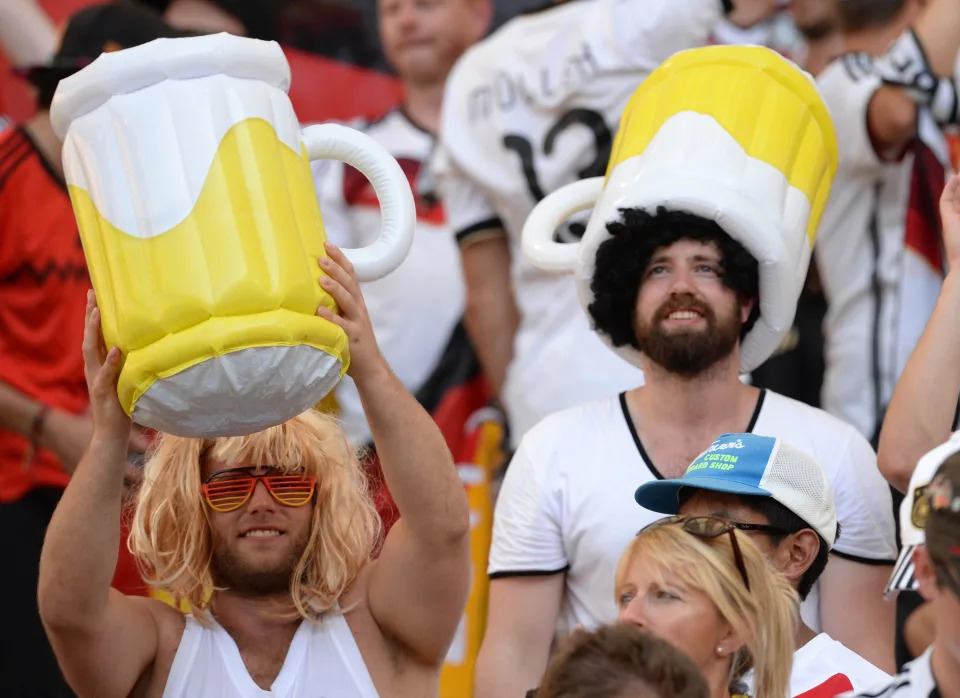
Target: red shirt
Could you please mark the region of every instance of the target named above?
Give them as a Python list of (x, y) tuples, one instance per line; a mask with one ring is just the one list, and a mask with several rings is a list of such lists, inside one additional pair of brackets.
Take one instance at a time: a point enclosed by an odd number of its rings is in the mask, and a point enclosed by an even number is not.
[[(11, 125), (0, 129), (0, 380), (37, 401), (77, 414), (88, 407), (81, 352), (86, 295), (91, 286), (75, 218), (65, 184), (55, 175), (23, 128)], [(26, 469), (23, 465), (28, 440), (16, 434), (0, 429), (0, 501), (14, 501), (36, 486), (66, 487), (69, 477), (52, 453), (40, 450)]]

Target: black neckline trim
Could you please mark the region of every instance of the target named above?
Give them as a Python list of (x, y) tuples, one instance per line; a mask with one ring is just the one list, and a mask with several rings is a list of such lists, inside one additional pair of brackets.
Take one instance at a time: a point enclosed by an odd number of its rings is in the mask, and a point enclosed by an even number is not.
[[(647, 453), (643, 445), (629, 411), (626, 399), (626, 391), (619, 393), (619, 402), (621, 407), (622, 413), (639, 454), (644, 463), (655, 477), (656, 479), (661, 480), (665, 479), (664, 477), (656, 467)], [(747, 427), (744, 433), (752, 433), (760, 414), (767, 392), (766, 388), (761, 388), (758, 400)]]
[(619, 400), (623, 416), (636, 447), (641, 458), (644, 463), (657, 480), (661, 480), (665, 479), (654, 465), (646, 452), (630, 414), (626, 399), (626, 391), (619, 393)]
[(760, 414), (767, 392), (766, 388), (761, 388), (759, 397), (754, 411), (749, 422), (745, 433), (752, 433)]
[(70, 194), (65, 182), (57, 173), (45, 156), (43, 152), (38, 146), (29, 133), (21, 124), (16, 127), (20, 133), (30, 144), (36, 153), (39, 160), (48, 174), (64, 193)]

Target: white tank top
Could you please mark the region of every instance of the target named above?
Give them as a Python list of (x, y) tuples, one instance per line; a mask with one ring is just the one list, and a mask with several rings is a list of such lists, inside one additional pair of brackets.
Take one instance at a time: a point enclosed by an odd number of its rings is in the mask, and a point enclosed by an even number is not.
[(328, 614), (321, 624), (304, 621), (296, 631), (281, 670), (269, 690), (259, 688), (248, 673), (236, 644), (227, 631), (217, 623), (206, 628), (188, 614), (185, 628), (167, 679), (163, 698), (257, 698), (269, 696), (287, 698), (379, 698), (348, 624), (342, 614)]

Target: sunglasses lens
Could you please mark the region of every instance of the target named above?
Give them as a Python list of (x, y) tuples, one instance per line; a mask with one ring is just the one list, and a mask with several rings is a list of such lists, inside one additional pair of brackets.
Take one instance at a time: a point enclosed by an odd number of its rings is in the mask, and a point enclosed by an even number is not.
[(311, 476), (307, 477), (296, 475), (277, 475), (265, 477), (264, 481), (268, 489), (278, 502), (286, 506), (296, 507), (306, 504), (312, 497), (315, 487), (315, 478)]
[(684, 521), (684, 529), (688, 532), (695, 535), (706, 538), (714, 538), (724, 534), (731, 528), (728, 522), (721, 519), (710, 517), (695, 517)]
[(233, 510), (243, 505), (249, 497), (256, 481), (251, 477), (225, 479), (218, 481), (214, 481), (203, 486), (203, 490), (209, 504), (214, 510), (224, 512)]

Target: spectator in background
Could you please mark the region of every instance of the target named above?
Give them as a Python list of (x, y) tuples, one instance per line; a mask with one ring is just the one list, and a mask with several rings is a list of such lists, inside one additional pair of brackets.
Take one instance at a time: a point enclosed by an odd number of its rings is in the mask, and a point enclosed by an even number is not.
[[(682, 479), (650, 481), (636, 491), (637, 502), (648, 510), (687, 517), (708, 516), (725, 520), (740, 533), (750, 537), (772, 565), (794, 586), (801, 601), (805, 600), (828, 565), (830, 553), (840, 533), (829, 479), (820, 464), (804, 452), (774, 438), (743, 433), (721, 435), (713, 446), (736, 443), (744, 445), (734, 452), (732, 467), (717, 455), (724, 452), (710, 449), (690, 465)], [(789, 695), (798, 698), (828, 698), (848, 690), (859, 690), (889, 679), (888, 675), (825, 633), (816, 633), (801, 619), (797, 621)]]
[[(0, 695), (9, 698), (69, 695), (43, 630), (36, 606), (37, 568), (46, 527), (72, 473), (89, 442), (92, 428), (80, 349), (83, 326), (81, 314), (90, 284), (77, 227), (62, 173), (59, 142), (52, 129), (48, 110), (59, 80), (76, 71), (110, 48), (132, 46), (176, 33), (149, 9), (120, 4), (92, 6), (74, 15), (68, 23), (55, 56), (49, 64), (34, 67), (26, 73), (37, 87), (39, 110), (25, 124), (0, 130), (0, 298), (0, 466), (0, 526), (11, 533), (5, 544), (0, 589)], [(140, 587), (126, 548), (121, 546), (121, 566), (127, 577), (115, 581), (128, 592)], [(131, 437), (131, 451), (143, 451), (143, 435), (135, 431)]]
[(667, 641), (687, 654), (705, 677), (711, 698), (728, 698), (747, 694), (744, 677), (752, 669), (754, 689), (750, 694), (760, 698), (786, 697), (790, 678), (797, 595), (786, 579), (773, 569), (753, 542), (727, 521), (712, 517), (667, 517), (647, 526), (631, 541), (617, 564), (614, 590), (619, 622), (637, 626)]
[(894, 698), (933, 697), (952, 698), (957, 695), (960, 681), (960, 656), (957, 649), (960, 645), (960, 455), (954, 454), (943, 462), (930, 484), (926, 497), (929, 509), (924, 528), (925, 545), (914, 552), (913, 559), (920, 593), (932, 605), (932, 617), (935, 625), (933, 645), (918, 658), (907, 665), (886, 687), (876, 686), (869, 691), (855, 694), (864, 698)]
[[(604, 174), (622, 111), (639, 83), (675, 51), (704, 45), (714, 25), (724, 15), (746, 27), (770, 15), (774, 8), (773, 0), (598, 1), (577, 0), (546, 5), (513, 18), (463, 56), (450, 75), (444, 98), (440, 142), (435, 163), (442, 200), (461, 252), (466, 286), (466, 326), (486, 375), (507, 413), (511, 445), (516, 447), (525, 432), (550, 413), (642, 383), (642, 373), (609, 351), (591, 331), (579, 307), (573, 278), (538, 270), (520, 253), (521, 226), (538, 201), (567, 182)], [(563, 234), (574, 241), (583, 234), (584, 225), (578, 219)]]
[(843, 52), (843, 40), (840, 29), (840, 18), (837, 5), (844, 0), (791, 0), (788, 11), (796, 27), (802, 35), (802, 49), (795, 57), (795, 61), (814, 76), (818, 75), (832, 60)]
[(0, 47), (14, 66), (37, 65), (47, 62), (57, 49), (58, 39), (56, 29), (52, 21), (36, 0), (7, 0), (0, 4)]
[(960, 177), (954, 175), (947, 184), (940, 199), (942, 246), (948, 272), (944, 279), (933, 311), (894, 389), (879, 436), (878, 465), (885, 476), (897, 490), (907, 493), (900, 507), (901, 535), (904, 548), (887, 590), (897, 593), (897, 666), (918, 656), (931, 640), (933, 631), (932, 607), (917, 593), (915, 577), (912, 573), (912, 543), (922, 536), (922, 519), (917, 516), (924, 488), (931, 478), (930, 453), (938, 451), (942, 442), (956, 443), (956, 435), (947, 440), (955, 420), (960, 388), (960, 278)]
[[(379, 34), (385, 55), (404, 86), (404, 103), (376, 121), (351, 124), (373, 138), (397, 159), (408, 178), (416, 201), (417, 227), (412, 247), (400, 267), (382, 279), (361, 284), (378, 342), (389, 365), (428, 411), (434, 411), (448, 390), (477, 373), (475, 356), (461, 324), (464, 299), (463, 276), (455, 241), (447, 225), (445, 211), (436, 198), (428, 162), (433, 151), (447, 73), (461, 53), (484, 34), (492, 16), (489, 0), (438, 0), (426, 3), (415, 0), (378, 0)], [(361, 247), (370, 244), (380, 233), (379, 205), (371, 184), (355, 169), (337, 161), (320, 161), (313, 166), (327, 238), (343, 248)], [(370, 431), (355, 384), (346, 376), (335, 391), (339, 416), (353, 445), (372, 447)], [(395, 515), (389, 503), (379, 506), (388, 527)], [(374, 457), (368, 466), (377, 482), (379, 469)]]
[[(837, 4), (847, 53), (831, 62), (817, 78), (834, 120), (839, 148), (839, 167), (814, 250), (828, 305), (825, 325), (826, 361), (822, 406), (848, 422), (874, 443), (895, 385), (932, 312), (942, 284), (945, 267), (941, 250), (937, 204), (950, 160), (943, 129), (957, 122), (957, 93), (952, 77), (960, 43), (960, 5), (954, 0), (845, 0)], [(899, 477), (899, 487), (905, 487), (907, 478)], [(916, 402), (909, 409), (921, 409)]]
[(911, 477), (909, 487), (900, 507), (900, 529), (902, 549), (896, 565), (885, 590), (888, 597), (897, 596), (898, 632), (895, 648), (898, 668), (918, 657), (932, 644), (934, 637), (933, 607), (920, 596), (914, 560), (915, 551), (924, 545), (924, 526), (929, 512), (928, 489), (936, 471), (948, 457), (960, 452), (960, 432), (955, 432), (949, 439), (921, 457)]
[(224, 32), (264, 40), (274, 40), (278, 36), (280, 13), (283, 3), (276, 0), (135, 0), (153, 8), (163, 14), (165, 21), (176, 29), (193, 32), (210, 33)]
[(947, 439), (954, 423), (960, 391), (960, 312), (960, 176), (953, 175), (942, 192), (939, 208), (942, 231), (942, 247), (948, 271), (940, 288), (934, 309), (899, 378), (887, 409), (879, 439), (878, 464), (885, 477), (901, 492), (906, 491), (917, 463), (922, 455)]
[[(834, 549), (831, 562), (801, 607), (805, 622), (817, 632), (824, 631), (881, 669), (893, 670), (893, 609), (883, 602), (882, 591), (896, 557), (893, 512), (889, 488), (877, 469), (874, 451), (856, 429), (823, 411), (740, 381), (741, 341), (757, 319), (756, 308), (763, 308), (756, 259), (711, 219), (660, 206), (655, 214), (639, 208), (620, 208), (620, 219), (606, 224), (611, 236), (598, 247), (591, 285), (596, 300), (588, 307), (597, 331), (641, 351), (646, 385), (550, 415), (525, 435), (508, 468), (497, 502), (488, 571), (491, 577), (488, 623), (479, 661), (494, 681), (507, 682), (539, 675), (545, 665), (558, 617), (568, 629), (578, 624), (590, 627), (610, 621), (616, 611), (605, 592), (618, 556), (635, 530), (656, 517), (624, 494), (649, 481), (678, 477), (721, 433), (744, 432), (777, 437), (816, 458), (828, 475), (843, 536)], [(500, 688), (489, 695), (510, 695), (508, 689)]]
[(605, 625), (594, 631), (577, 630), (565, 640), (549, 665), (539, 688), (528, 693), (528, 698), (709, 698), (707, 686), (700, 671), (688, 656), (665, 641), (631, 624)]

